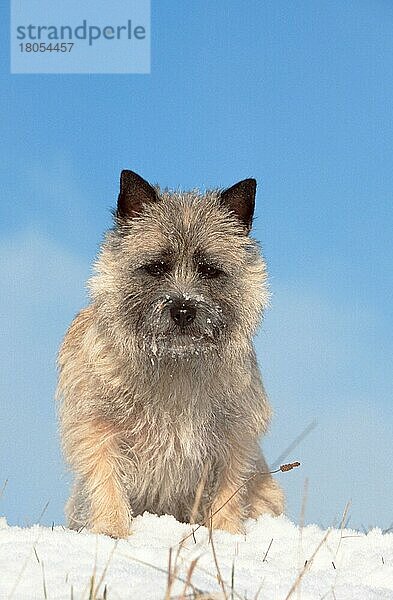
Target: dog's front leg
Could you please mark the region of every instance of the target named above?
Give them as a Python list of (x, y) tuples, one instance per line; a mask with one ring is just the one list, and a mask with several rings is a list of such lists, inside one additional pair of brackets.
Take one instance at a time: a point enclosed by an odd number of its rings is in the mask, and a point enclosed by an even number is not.
[(246, 490), (244, 484), (248, 474), (247, 467), (247, 463), (243, 456), (243, 448), (236, 447), (232, 447), (228, 450), (226, 464), (219, 469), (217, 490), (210, 507), (210, 514), (206, 515), (212, 527), (216, 529), (222, 529), (234, 533), (241, 533), (243, 530), (243, 522), (246, 515), (245, 494)]
[(121, 452), (121, 434), (114, 425), (100, 418), (95, 419), (83, 420), (68, 427), (64, 433), (66, 456), (74, 469), (83, 481), (83, 488), (88, 506), (88, 521), (86, 525), (92, 532), (105, 534), (117, 538), (125, 538), (130, 534), (131, 508), (122, 481), (122, 466), (125, 460)]

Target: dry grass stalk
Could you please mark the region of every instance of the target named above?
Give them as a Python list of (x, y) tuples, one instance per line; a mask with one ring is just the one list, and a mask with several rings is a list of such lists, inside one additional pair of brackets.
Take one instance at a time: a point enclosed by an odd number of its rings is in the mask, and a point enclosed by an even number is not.
[(205, 464), (201, 478), (197, 488), (193, 507), (192, 508), (190, 519), (190, 523), (192, 524), (196, 522), (196, 517), (198, 513), (201, 501), (202, 495), (205, 489), (208, 472), (208, 464)]
[(272, 545), (273, 541), (274, 538), (272, 538), (265, 553), (264, 557), (262, 562), (265, 562), (268, 554)]
[[(146, 566), (166, 575), (168, 578), (168, 570), (143, 560), (131, 555), (118, 552), (118, 556), (124, 557), (137, 563), (141, 565)], [(205, 593), (199, 589), (190, 582), (189, 581), (188, 586), (192, 589), (192, 593), (195, 595)], [(172, 569), (172, 579), (179, 581), (184, 584), (188, 581), (176, 573), (175, 574)]]
[[(304, 486), (302, 500), (300, 515), (299, 520), (299, 538), (298, 556), (299, 558), (298, 567), (299, 571), (304, 563), (303, 538), (303, 531), (305, 519), (305, 515), (308, 496), (308, 479), (306, 478), (304, 482)], [(299, 584), (297, 591), (298, 600), (300, 600), (301, 589), (301, 585)]]
[[(258, 473), (256, 472), (244, 481), (226, 501), (216, 510), (210, 514), (208, 519), (207, 519), (201, 523), (179, 542), (180, 545), (192, 536), (194, 536), (196, 531), (203, 526), (207, 526), (214, 516), (222, 510), (242, 488), (248, 484)], [(270, 475), (275, 474), (281, 472), (287, 472), (291, 470), (300, 466), (300, 462), (296, 461), (294, 462), (281, 465), (280, 467), (272, 471), (268, 471), (262, 474)]]
[[(118, 544), (118, 540), (115, 540), (115, 542), (108, 557), (107, 561), (104, 568), (95, 590), (95, 596), (97, 596), (100, 589), (104, 581), (104, 579), (106, 575), (111, 561)], [(104, 593), (106, 596), (106, 587), (105, 585)]]
[(2, 497), (4, 493), (8, 483), (8, 479), (5, 479), (4, 483), (0, 491), (0, 500), (1, 498)]
[(196, 566), (199, 559), (199, 557), (193, 560), (192, 560), (187, 571), (186, 581), (181, 595), (179, 600), (185, 600), (188, 588), (191, 586), (191, 582), (192, 576)]
[(275, 469), (286, 459), (288, 455), (292, 453), (295, 448), (299, 446), (299, 445), (311, 432), (317, 425), (317, 421), (314, 420), (299, 434), (271, 465), (271, 468)]
[(222, 590), (225, 600), (228, 600), (228, 596), (223, 579), (221, 573), (213, 540), (212, 513), (211, 516), (209, 531), (209, 538), (212, 550), (213, 557), (217, 573), (217, 576), (218, 582)]
[(304, 566), (302, 570), (299, 574), (289, 591), (285, 599), (285, 600), (289, 600), (289, 599), (299, 586), (301, 581), (306, 573), (310, 568), (316, 556), (320, 549), (326, 541), (332, 530), (328, 529), (309, 560), (305, 562)]

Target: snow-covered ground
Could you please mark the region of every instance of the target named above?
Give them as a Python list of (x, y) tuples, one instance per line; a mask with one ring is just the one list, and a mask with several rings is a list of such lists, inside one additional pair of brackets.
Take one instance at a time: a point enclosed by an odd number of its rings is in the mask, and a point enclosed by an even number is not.
[[(246, 535), (232, 535), (218, 530), (213, 533), (213, 545), (204, 526), (190, 536), (191, 527), (177, 522), (173, 517), (146, 514), (135, 519), (133, 533), (128, 540), (115, 541), (109, 537), (93, 535), (85, 531), (78, 533), (59, 527), (53, 529), (36, 526), (27, 529), (7, 526), (5, 519), (0, 519), (0, 599), (81, 600), (131, 600), (208, 599), (225, 598), (229, 600), (283, 600), (287, 598), (306, 600), (325, 598), (335, 600), (374, 600), (393, 599), (393, 533), (383, 534), (375, 528), (366, 535), (349, 529), (324, 531), (312, 524), (301, 529), (284, 517), (263, 516), (257, 521), (247, 521)], [(218, 571), (223, 579), (219, 584)], [(171, 576), (167, 576), (169, 563)]]

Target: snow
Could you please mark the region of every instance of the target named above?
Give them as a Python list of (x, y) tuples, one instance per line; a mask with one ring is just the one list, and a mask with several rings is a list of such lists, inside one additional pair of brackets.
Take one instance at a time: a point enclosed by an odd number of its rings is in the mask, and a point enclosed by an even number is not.
[[(299, 528), (284, 516), (277, 517), (263, 516), (256, 521), (248, 520), (245, 535), (234, 535), (221, 531), (213, 531), (213, 546), (209, 539), (209, 531), (202, 526), (190, 536), (191, 526), (179, 523), (171, 516), (157, 516), (146, 513), (134, 520), (132, 535), (126, 540), (117, 541), (105, 536), (67, 530), (58, 525), (52, 529), (36, 525), (30, 528), (9, 527), (4, 519), (0, 519), (0, 599), (33, 600), (83, 600), (140, 600), (199, 599), (256, 600), (283, 600), (288, 597), (304, 600), (323, 598), (335, 600), (374, 600), (393, 599), (393, 534), (374, 529), (366, 534), (347, 529), (322, 530), (314, 524)], [(173, 576), (173, 585), (168, 584), (169, 554)], [(184, 590), (188, 572), (193, 586)], [(224, 583), (220, 585), (217, 578), (217, 564)], [(298, 576), (301, 582), (293, 589)]]

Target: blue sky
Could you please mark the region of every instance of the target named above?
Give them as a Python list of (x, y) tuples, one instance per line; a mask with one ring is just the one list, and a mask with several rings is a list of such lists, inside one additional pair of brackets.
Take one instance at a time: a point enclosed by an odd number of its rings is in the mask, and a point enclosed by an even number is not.
[(86, 303), (85, 282), (117, 196), (119, 170), (129, 167), (154, 183), (181, 189), (224, 186), (253, 175), (259, 182), (254, 234), (261, 242), (270, 267), (272, 304), (256, 342), (264, 380), (276, 413), (264, 448), (270, 463), (314, 419), (318, 425), (288, 459), (301, 460), (302, 469), (279, 477), (288, 495), (288, 514), (298, 519), (305, 479), (309, 479), (306, 519), (326, 526), (340, 518), (347, 501), (351, 500), (350, 523), (358, 527), (377, 525), (387, 529), (393, 521), (391, 464), (392, 458), (393, 277), (392, 272), (393, 109), (393, 5), (387, 1), (226, 1), (185, 3), (152, 1), (152, 71), (150, 75), (9, 75), (8, 14), (1, 8), (0, 181), (2, 198), (0, 208), (1, 341), (0, 482), (8, 478), (8, 485), (0, 501), (0, 511), (14, 524), (34, 523), (49, 500), (42, 522), (63, 522), (62, 508), (69, 484), (59, 454), (53, 396), (56, 376), (55, 357), (60, 340), (73, 316)]

